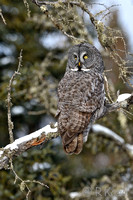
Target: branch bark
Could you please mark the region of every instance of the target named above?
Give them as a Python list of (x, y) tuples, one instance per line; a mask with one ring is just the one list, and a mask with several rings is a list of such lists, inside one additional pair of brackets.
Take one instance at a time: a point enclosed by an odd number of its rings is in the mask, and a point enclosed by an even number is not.
[[(0, 150), (0, 169), (5, 168), (5, 169), (8, 168), (8, 164), (9, 160), (15, 156), (19, 156), (21, 154), (25, 151), (34, 146), (37, 146), (44, 142), (46, 142), (50, 140), (59, 136), (59, 134), (57, 130), (57, 123), (54, 125), (48, 125), (30, 134), (15, 140), (13, 143), (9, 144)], [(120, 136), (109, 129), (97, 124), (93, 125), (92, 126), (92, 130), (94, 133), (102, 135), (113, 139), (117, 144), (122, 146), (122, 147), (127, 153), (130, 158), (133, 159), (133, 145), (127, 144), (121, 136), (120, 138)], [(129, 105), (133, 104), (133, 94), (120, 94), (116, 102), (112, 104), (105, 104), (105, 111), (102, 115), (101, 117), (110, 112), (117, 110), (117, 109), (128, 108)]]
[[(126, 82), (131, 86), (129, 87), (133, 87), (130, 80), (131, 79), (130, 75), (132, 74), (132, 71), (128, 69), (127, 64), (128, 66), (128, 61), (126, 58), (127, 56), (124, 59), (121, 55), (121, 51), (126, 55), (127, 55), (126, 51), (126, 45), (125, 40), (121, 31), (119, 30), (114, 29), (106, 25), (103, 21), (103, 20), (107, 14), (108, 15), (112, 11), (110, 9), (115, 6), (119, 6), (117, 5), (113, 5), (109, 7), (107, 7), (103, 4), (98, 4), (104, 6), (105, 10), (104, 11), (102, 10), (96, 14), (93, 14), (92, 9), (87, 6), (92, 4), (88, 4), (81, 0), (73, 0), (75, 1), (67, 0), (46, 1), (44, 0), (41, 1), (37, 0), (32, 0), (33, 3), (41, 9), (41, 10), (53, 24), (56, 28), (69, 38), (75, 43), (88, 42), (88, 40), (84, 34), (83, 35), (83, 30), (82, 33), (78, 31), (77, 27), (76, 33), (72, 33), (69, 28), (70, 25), (71, 27), (71, 23), (69, 23), (69, 26), (64, 26), (64, 21), (63, 21), (60, 16), (60, 20), (58, 20), (58, 13), (56, 17), (54, 11), (58, 12), (57, 8), (59, 8), (63, 9), (63, 6), (67, 9), (69, 10), (69, 7), (75, 7), (80, 8), (83, 12), (87, 14), (90, 20), (90, 21), (93, 25), (97, 34), (97, 37), (99, 41), (102, 46), (107, 52), (109, 56), (115, 63), (118, 66), (119, 70), (119, 77), (124, 81), (122, 82)], [(122, 45), (124, 49), (120, 50), (118, 47), (118, 40), (122, 40)], [(66, 14), (66, 23), (65, 21), (66, 24), (69, 20), (67, 17), (67, 11)], [(77, 32), (80, 36), (81, 37), (77, 37)], [(101, 20), (98, 19), (101, 14)], [(73, 19), (74, 22), (77, 22), (75, 21), (77, 20)], [(74, 24), (76, 28), (76, 23), (75, 23)], [(105, 12), (108, 11), (108, 14)], [(72, 9), (71, 12), (73, 12)]]
[(59, 136), (59, 133), (57, 133), (57, 124), (53, 127), (49, 125), (48, 125), (30, 134), (15, 140), (13, 143), (9, 144), (3, 148), (0, 149), (0, 169), (4, 168), (8, 168), (8, 165), (9, 159), (13, 157), (14, 156), (18, 156), (24, 152), (25, 151), (34, 146), (37, 146), (44, 142), (48, 142), (47, 141), (57, 137)]
[(1, 17), (4, 24), (7, 25), (7, 24), (2, 12), (2, 9), (0, 7), (0, 17)]
[(15, 71), (11, 78), (9, 82), (8, 91), (7, 101), (7, 105), (8, 113), (7, 112), (8, 120), (8, 127), (10, 139), (10, 143), (12, 143), (14, 141), (13, 134), (13, 130), (14, 126), (12, 121), (11, 118), (11, 105), (12, 107), (11, 96), (12, 86), (14, 79), (16, 75), (20, 75), (20, 68), (22, 65), (22, 52), (23, 50), (21, 49), (19, 58), (19, 62), (18, 66), (17, 71)]
[(117, 102), (115, 102), (111, 104), (105, 102), (105, 109), (101, 117), (111, 112), (115, 111), (119, 109), (128, 109), (128, 108), (132, 103), (133, 105), (133, 92), (132, 94), (127, 93), (119, 95), (116, 101)]

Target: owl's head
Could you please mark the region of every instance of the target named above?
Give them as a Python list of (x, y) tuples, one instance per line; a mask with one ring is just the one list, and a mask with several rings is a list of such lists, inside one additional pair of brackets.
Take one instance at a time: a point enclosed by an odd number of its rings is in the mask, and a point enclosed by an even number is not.
[(66, 71), (74, 71), (74, 72), (78, 71), (82, 71), (87, 72), (91, 70), (97, 71), (102, 73), (103, 71), (103, 61), (100, 52), (93, 46), (88, 43), (83, 43), (76, 45), (71, 48), (68, 53), (68, 60), (67, 67)]

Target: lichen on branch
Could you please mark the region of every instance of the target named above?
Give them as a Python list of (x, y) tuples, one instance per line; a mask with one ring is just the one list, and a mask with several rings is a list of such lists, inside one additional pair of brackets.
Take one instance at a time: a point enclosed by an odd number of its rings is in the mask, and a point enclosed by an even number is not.
[[(110, 27), (104, 24), (103, 19), (112, 13), (111, 9), (120, 5), (113, 5), (109, 7), (99, 3), (100, 6), (104, 7), (104, 10), (102, 10), (95, 14), (92, 13), (91, 8), (92, 4), (88, 4), (84, 2), (81, 0), (76, 0), (72, 1), (68, 0), (50, 1), (44, 1), (32, 0), (33, 4), (34, 2), (48, 18), (58, 30), (59, 30), (76, 44), (77, 43), (88, 41), (86, 42), (92, 42), (88, 32), (87, 28), (84, 23), (83, 15), (85, 12), (88, 16), (90, 20), (88, 22), (90, 26), (93, 25), (97, 34), (98, 39), (103, 48), (107, 51), (110, 57), (118, 67), (119, 71), (119, 76), (123, 81), (125, 84), (126, 82), (131, 86), (129, 87), (133, 87), (130, 80), (131, 78), (132, 71), (128, 69), (128, 64), (129, 62), (126, 57), (127, 57), (126, 43), (121, 31)], [(120, 39), (122, 44), (123, 42), (123, 49), (119, 49), (117, 44)], [(120, 54), (122, 51), (125, 55), (124, 59)], [(82, 12), (79, 12), (79, 8), (80, 10)], [(132, 64), (132, 69), (133, 67), (133, 62)], [(97, 4), (93, 4), (94, 6)], [(80, 14), (78, 13), (82, 13), (82, 15)]]

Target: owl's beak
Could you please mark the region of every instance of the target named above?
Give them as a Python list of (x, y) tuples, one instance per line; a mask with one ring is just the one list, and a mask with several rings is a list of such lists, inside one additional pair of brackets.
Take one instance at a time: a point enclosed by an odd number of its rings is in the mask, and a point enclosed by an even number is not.
[(78, 66), (76, 67), (78, 67), (78, 71), (81, 71), (81, 62), (78, 62)]

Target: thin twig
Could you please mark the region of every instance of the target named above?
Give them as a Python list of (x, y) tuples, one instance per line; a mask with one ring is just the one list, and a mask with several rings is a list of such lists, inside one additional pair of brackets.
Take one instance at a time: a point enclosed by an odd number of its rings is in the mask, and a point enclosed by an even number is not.
[(1, 7), (0, 9), (0, 15), (4, 24), (7, 25), (6, 21), (2, 13)]
[(111, 98), (109, 85), (107, 78), (105, 74), (104, 73), (104, 77), (106, 89), (108, 97), (111, 103), (113, 103), (112, 96)]
[(21, 183), (20, 186), (20, 190), (23, 191), (26, 187), (28, 191), (26, 195), (26, 199), (28, 200), (29, 198), (29, 194), (30, 196), (31, 191), (27, 184), (26, 185), (26, 181), (25, 181), (19, 176), (18, 175), (14, 169), (13, 162), (12, 163), (12, 158), (10, 158), (10, 167), (15, 176), (15, 178), (14, 185), (18, 179)]
[(9, 82), (8, 89), (7, 103), (8, 113), (7, 112), (8, 118), (8, 128), (10, 140), (10, 144), (11, 143), (14, 141), (13, 136), (13, 131), (12, 131), (14, 127), (13, 124), (12, 120), (11, 119), (11, 105), (12, 107), (11, 98), (11, 94), (12, 86), (14, 79), (16, 75), (20, 75), (20, 68), (22, 64), (22, 49), (21, 49), (19, 58), (19, 62), (18, 66), (17, 71), (15, 71), (11, 78)]
[[(133, 87), (128, 80), (128, 73), (124, 73), (126, 72), (126, 68), (125, 68), (127, 61), (124, 60), (121, 55), (120, 55), (115, 51), (118, 51), (117, 46), (117, 41), (118, 39), (122, 39), (124, 45), (124, 49), (123, 52), (125, 53), (125, 57), (127, 55), (126, 52), (126, 45), (121, 32), (104, 25), (104, 23), (103, 22), (96, 19), (97, 15), (93, 15), (93, 14), (88, 8), (88, 4), (83, 1), (79, 0), (75, 1), (68, 0), (50, 1), (46, 1), (32, 0), (32, 2), (36, 4), (47, 16), (52, 22), (57, 29), (58, 29), (65, 35), (74, 41), (75, 43), (80, 42), (86, 42), (86, 40), (84, 39), (80, 39), (76, 38), (73, 34), (69, 34), (67, 33), (69, 32), (65, 31), (64, 26), (61, 25), (56, 18), (56, 17), (49, 12), (49, 7), (52, 7), (54, 11), (55, 9), (59, 7), (63, 8), (62, 4), (63, 5), (67, 5), (76, 6), (82, 10), (83, 12), (87, 13), (89, 17), (91, 22), (94, 26), (96, 30), (99, 41), (103, 47), (104, 49), (109, 51), (109, 55), (113, 60), (119, 68), (119, 78), (121, 78), (122, 79), (124, 83), (129, 82), (130, 86)], [(118, 5), (113, 5), (109, 7), (108, 7), (103, 4), (98, 3), (98, 5), (101, 5), (105, 7), (105, 9), (104, 10), (99, 12), (98, 14), (100, 14), (107, 12), (105, 11), (111, 12), (110, 10), (115, 6), (120, 6)]]
[[(16, 140), (11, 144), (7, 145), (7, 146), (0, 150), (0, 169), (5, 168), (7, 168), (9, 162), (9, 158), (14, 156), (18, 156), (23, 152), (27, 150), (32, 147), (37, 146), (41, 144), (59, 136), (60, 135), (57, 131), (57, 124), (53, 125), (48, 125), (39, 130), (35, 132), (20, 138)], [(105, 108), (101, 116), (102, 117), (107, 114), (111, 112), (118, 110), (116, 109), (124, 108), (124, 109), (128, 108), (129, 105), (133, 104), (133, 94), (123, 94), (119, 95), (117, 100), (115, 103), (111, 104), (106, 104), (105, 102)], [(127, 150), (129, 155), (130, 153), (132, 158), (133, 158), (133, 146), (128, 144), (125, 144), (125, 147)], [(123, 142), (125, 143), (124, 140), (123, 138)], [(131, 147), (131, 152), (130, 150)]]
[(21, 183), (20, 184), (20, 190), (23, 192), (25, 189), (26, 188), (28, 192), (27, 191), (26, 198), (28, 200), (29, 198), (29, 194), (30, 196), (31, 191), (28, 185), (26, 184), (29, 183), (34, 183), (39, 184), (44, 187), (49, 188), (47, 185), (39, 181), (33, 180), (24, 180), (18, 175), (14, 169), (12, 158), (10, 158), (10, 167), (13, 173), (14, 173), (15, 178), (14, 185), (18, 179)]
[(27, 9), (27, 15), (30, 19), (30, 13), (31, 13), (28, 2), (26, 1), (28, 0), (23, 0), (24, 4)]

